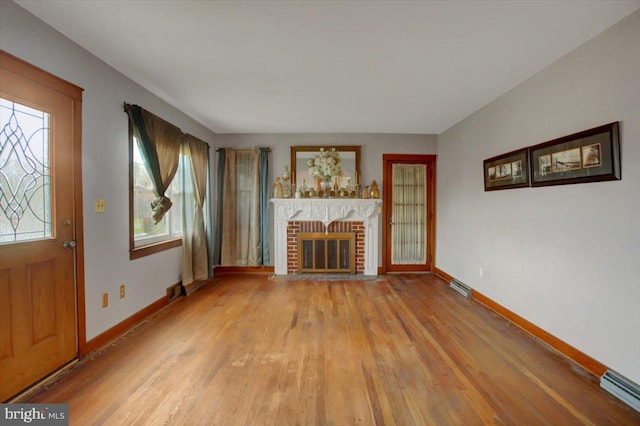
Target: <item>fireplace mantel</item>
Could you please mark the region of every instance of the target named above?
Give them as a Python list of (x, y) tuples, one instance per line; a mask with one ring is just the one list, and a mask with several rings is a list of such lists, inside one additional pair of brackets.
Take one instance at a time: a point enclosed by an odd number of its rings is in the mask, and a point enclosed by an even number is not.
[(378, 259), (378, 250), (379, 208), (382, 202), (377, 199), (358, 199), (344, 198), (312, 199), (279, 198), (270, 200), (274, 207), (274, 271), (276, 275), (287, 275), (287, 223), (291, 221), (321, 221), (326, 227), (334, 221), (363, 221), (365, 228), (365, 275), (377, 275)]

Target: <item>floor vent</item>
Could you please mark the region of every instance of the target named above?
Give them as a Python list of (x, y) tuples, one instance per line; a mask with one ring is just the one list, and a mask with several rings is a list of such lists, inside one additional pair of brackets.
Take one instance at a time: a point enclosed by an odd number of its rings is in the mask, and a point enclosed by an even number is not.
[(182, 295), (182, 290), (181, 285), (182, 284), (178, 283), (171, 286), (166, 289), (166, 290), (168, 301), (169, 302), (171, 302), (176, 299), (180, 296)]
[(466, 298), (470, 298), (471, 296), (472, 289), (466, 285), (459, 281), (455, 279), (453, 279), (450, 283), (450, 287), (454, 290), (462, 295)]
[(618, 374), (608, 370), (604, 374), (601, 378), (600, 383), (601, 387), (639, 412), (640, 412), (640, 387), (636, 384)]

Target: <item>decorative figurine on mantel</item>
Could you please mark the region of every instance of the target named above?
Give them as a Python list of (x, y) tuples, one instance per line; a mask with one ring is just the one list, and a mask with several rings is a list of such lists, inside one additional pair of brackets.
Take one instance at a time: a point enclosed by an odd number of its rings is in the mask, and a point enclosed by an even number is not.
[(361, 198), (365, 199), (369, 199), (370, 197), (370, 195), (369, 186), (365, 186), (362, 190), (361, 194)]
[(309, 188), (307, 187), (306, 182), (306, 178), (303, 178), (303, 182), (301, 186), (298, 187), (298, 191), (300, 192), (302, 198), (307, 197)]
[(290, 198), (291, 194), (291, 188), (288, 182), (290, 177), (288, 166), (289, 165), (285, 165), (284, 167), (284, 171), (282, 177), (282, 178), (284, 182), (282, 186), (282, 193), (283, 193), (282, 197), (286, 198)]
[(276, 198), (282, 198), (283, 196), (283, 189), (282, 185), (280, 181), (280, 177), (278, 176), (277, 175), (276, 180), (276, 181), (273, 186), (273, 197)]
[(353, 194), (355, 190), (355, 188), (352, 182), (350, 177), (348, 177), (347, 180), (347, 182), (344, 188), (345, 192), (347, 197), (351, 197), (355, 195), (356, 194)]
[(379, 189), (376, 180), (373, 180), (371, 184), (370, 191), (370, 197), (374, 199), (378, 199), (379, 197)]

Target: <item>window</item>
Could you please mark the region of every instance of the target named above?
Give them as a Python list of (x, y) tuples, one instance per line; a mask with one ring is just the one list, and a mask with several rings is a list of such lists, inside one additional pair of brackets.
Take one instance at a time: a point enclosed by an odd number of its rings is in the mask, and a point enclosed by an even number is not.
[(177, 172), (165, 194), (173, 203), (172, 207), (158, 223), (154, 224), (150, 204), (156, 197), (153, 188), (152, 183), (139, 148), (138, 140), (133, 135), (131, 145), (132, 154), (131, 171), (131, 239), (130, 250), (132, 259), (141, 257), (181, 245), (182, 227), (182, 204), (183, 200), (182, 185), (185, 156), (181, 155)]

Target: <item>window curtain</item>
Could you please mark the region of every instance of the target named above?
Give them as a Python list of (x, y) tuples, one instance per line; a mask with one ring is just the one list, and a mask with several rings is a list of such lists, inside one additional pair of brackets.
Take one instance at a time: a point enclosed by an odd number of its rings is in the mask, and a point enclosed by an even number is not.
[[(262, 155), (260, 149), (242, 150), (224, 149), (224, 171), (222, 175), (222, 204), (220, 242), (220, 264), (231, 266), (258, 266), (264, 264), (264, 252), (263, 222), (268, 222), (268, 213), (264, 216), (265, 197), (262, 169)], [(267, 187), (266, 198), (269, 193)]]
[(423, 264), (426, 260), (427, 229), (426, 224), (426, 165), (408, 165), (394, 164), (392, 174), (393, 194), (392, 192), (393, 206), (392, 240), (391, 255), (393, 264)]
[(195, 281), (206, 280), (209, 275), (206, 236), (204, 217), (204, 207), (207, 191), (208, 145), (204, 142), (187, 134), (183, 148), (186, 160), (190, 165), (185, 173), (185, 197), (183, 205), (182, 278), (182, 284), (187, 285)]
[(237, 247), (235, 238), (236, 232), (236, 205), (237, 201), (236, 192), (236, 154), (235, 150), (225, 149), (226, 157), (225, 167), (223, 176), (222, 209), (222, 218), (221, 265), (236, 265), (237, 256)]
[(268, 157), (270, 150), (269, 148), (260, 148), (260, 192), (261, 242), (262, 247), (261, 258), (259, 258), (259, 263), (263, 265), (270, 265), (269, 234), (269, 206), (270, 184), (268, 176)]
[(217, 150), (218, 156), (218, 160), (216, 174), (216, 179), (217, 183), (216, 188), (216, 198), (218, 202), (216, 203), (215, 228), (213, 239), (213, 248), (212, 265), (221, 265), (221, 252), (223, 228), (222, 224), (223, 212), (223, 201), (222, 203), (224, 188), (224, 176), (226, 168), (226, 150), (222, 149)]
[(207, 170), (207, 194), (205, 198), (204, 212), (205, 222), (206, 245), (208, 254), (207, 265), (207, 271), (210, 276), (213, 275), (212, 249), (213, 245), (213, 225), (214, 221), (211, 202), (213, 190), (211, 159), (210, 149), (208, 149), (207, 154), (208, 165)]
[(165, 196), (165, 192), (173, 180), (179, 164), (183, 135), (179, 128), (136, 105), (123, 104), (125, 111), (128, 115), (135, 137), (139, 140), (141, 154), (145, 161), (145, 165), (151, 178), (154, 191), (157, 197), (150, 205), (153, 212), (152, 218), (156, 224), (161, 220), (172, 205), (171, 200)]

